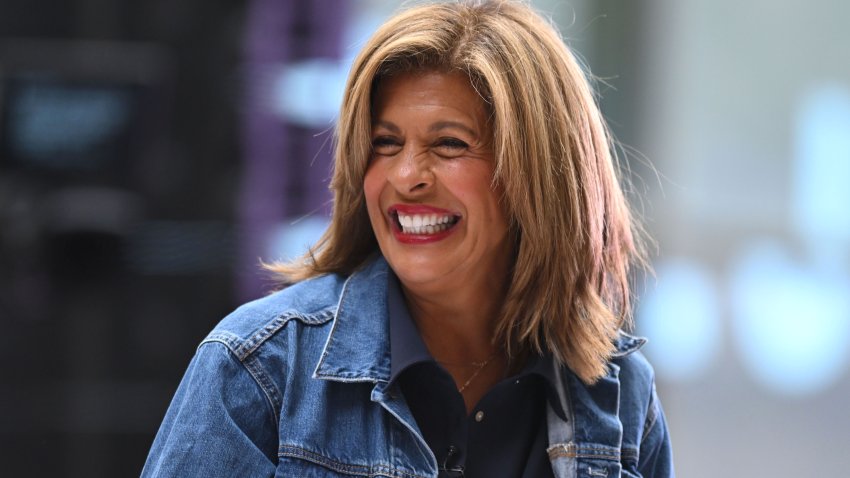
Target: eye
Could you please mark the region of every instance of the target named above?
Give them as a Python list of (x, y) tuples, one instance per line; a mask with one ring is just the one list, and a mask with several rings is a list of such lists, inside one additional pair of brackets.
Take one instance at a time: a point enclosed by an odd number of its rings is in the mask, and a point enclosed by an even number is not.
[(375, 154), (382, 155), (393, 155), (397, 153), (401, 150), (403, 143), (397, 138), (390, 136), (378, 136), (372, 140), (372, 149)]
[(455, 157), (464, 153), (469, 147), (468, 143), (456, 138), (450, 137), (443, 137), (436, 140), (434, 147), (439, 155), (446, 157)]

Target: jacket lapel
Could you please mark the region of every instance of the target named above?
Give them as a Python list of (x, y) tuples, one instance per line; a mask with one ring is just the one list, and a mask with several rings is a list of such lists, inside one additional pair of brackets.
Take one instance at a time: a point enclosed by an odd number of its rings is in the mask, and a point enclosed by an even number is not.
[(387, 382), (390, 375), (390, 351), (386, 293), (388, 266), (384, 258), (380, 257), (352, 275), (345, 282), (336, 311), (332, 328), (330, 332), (313, 376), (320, 379), (343, 382)]

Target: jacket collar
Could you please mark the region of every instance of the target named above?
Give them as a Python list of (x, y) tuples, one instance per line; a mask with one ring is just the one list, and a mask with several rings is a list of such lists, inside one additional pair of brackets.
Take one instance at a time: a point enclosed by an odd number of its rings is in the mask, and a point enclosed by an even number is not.
[(618, 358), (626, 356), (638, 350), (646, 344), (647, 340), (646, 338), (634, 336), (620, 330), (616, 339), (614, 340), (615, 350), (612, 354), (612, 358)]
[[(384, 258), (379, 255), (375, 259), (366, 263), (365, 267), (355, 272), (345, 281), (336, 310), (332, 328), (314, 374), (318, 378), (346, 382), (388, 382), (391, 375), (390, 337), (387, 293), (389, 266)], [(646, 338), (636, 337), (621, 331), (615, 341), (615, 350), (611, 358), (624, 357), (640, 349), (646, 342)]]
[(313, 377), (342, 382), (385, 382), (389, 380), (391, 368), (389, 326), (387, 307), (387, 279), (389, 267), (382, 255), (375, 260), (370, 261), (361, 269), (355, 272), (346, 280), (341, 293), (331, 331), (328, 337)]

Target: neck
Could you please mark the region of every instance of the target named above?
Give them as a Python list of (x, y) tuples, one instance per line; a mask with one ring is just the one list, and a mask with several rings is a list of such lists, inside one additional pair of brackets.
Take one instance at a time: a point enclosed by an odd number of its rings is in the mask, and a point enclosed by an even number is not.
[[(489, 389), (505, 376), (508, 366), (504, 349), (493, 341), (494, 333), (509, 283), (510, 266), (507, 257), (504, 262), (496, 261), (489, 267), (458, 271), (450, 277), (443, 277), (438, 280), (425, 283), (409, 283), (399, 278), (409, 311), (429, 352), (450, 373), (463, 397), (468, 413)], [(486, 362), (486, 366), (476, 366)]]
[(466, 280), (463, 286), (441, 284), (439, 288), (401, 283), (410, 313), (428, 349), (437, 361), (454, 363), (473, 362), (482, 362), (501, 349), (492, 343), (497, 320), (502, 306), (502, 299), (505, 295), (507, 281), (498, 279), (493, 275), (482, 274), (478, 280)]
[(498, 287), (485, 294), (474, 294), (469, 287), (455, 289), (453, 293), (440, 294), (437, 301), (431, 296), (420, 296), (413, 290), (403, 288), (411, 315), (429, 352), (450, 374), (463, 398), (467, 413), (472, 413), (475, 406), (488, 390), (506, 376), (509, 365), (503, 349), (492, 340), (501, 305), (499, 298), (504, 297), (504, 292)]

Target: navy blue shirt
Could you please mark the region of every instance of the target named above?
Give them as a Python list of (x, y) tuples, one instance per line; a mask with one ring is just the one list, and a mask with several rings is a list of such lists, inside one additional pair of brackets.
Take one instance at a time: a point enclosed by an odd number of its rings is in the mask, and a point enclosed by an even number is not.
[(557, 414), (564, 415), (557, 400), (549, 357), (534, 356), (529, 359), (521, 372), (498, 383), (485, 394), (468, 416), (463, 398), (450, 374), (431, 356), (408, 312), (397, 278), (391, 273), (388, 279), (388, 307), (390, 326), (391, 364), (391, 382), (398, 384), (426, 442), (436, 457), (441, 477), (505, 477), (542, 478), (554, 477), (547, 454), (548, 438), (546, 420), (546, 401), (550, 400)]

